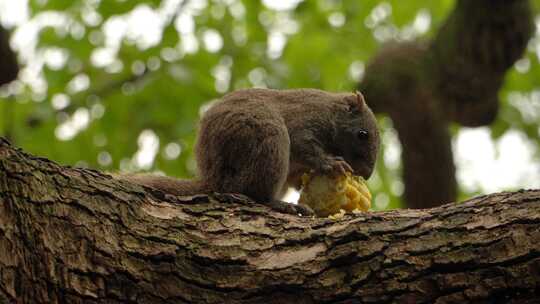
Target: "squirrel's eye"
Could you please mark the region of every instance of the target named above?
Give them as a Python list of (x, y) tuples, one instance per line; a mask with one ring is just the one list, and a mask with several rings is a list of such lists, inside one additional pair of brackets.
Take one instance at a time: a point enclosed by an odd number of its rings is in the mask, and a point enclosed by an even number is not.
[(364, 130), (359, 130), (361, 131), (358, 131), (356, 135), (358, 139), (363, 140), (367, 140), (369, 136), (369, 133), (368, 132)]

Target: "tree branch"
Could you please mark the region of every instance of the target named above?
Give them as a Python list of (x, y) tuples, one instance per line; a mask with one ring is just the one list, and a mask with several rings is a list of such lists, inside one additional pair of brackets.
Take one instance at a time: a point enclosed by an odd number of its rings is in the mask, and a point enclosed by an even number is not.
[(262, 205), (232, 195), (218, 194), (210, 196), (175, 197), (118, 180), (97, 171), (60, 166), (49, 160), (29, 155), (0, 139), (0, 302), (35, 303), (67, 302), (72, 303), (305, 303), (361, 302), (438, 303), (534, 299), (540, 295), (540, 190), (495, 194), (427, 210), (404, 210), (350, 215), (338, 221), (321, 218), (307, 218), (277, 213)]
[(19, 69), (15, 54), (11, 49), (9, 42), (9, 36), (7, 31), (0, 25), (0, 86), (4, 84), (8, 83), (16, 79)]
[(359, 89), (364, 92), (368, 102), (374, 111), (388, 113), (398, 131), (403, 150), (405, 197), (408, 206), (414, 208), (427, 208), (456, 199), (456, 180), (448, 126), (451, 121), (466, 126), (477, 126), (490, 124), (495, 118), (498, 111), (498, 92), (502, 84), (505, 73), (522, 54), (533, 31), (533, 22), (530, 4), (528, 0), (480, 0), (476, 1), (458, 0), (454, 9), (433, 40), (427, 43), (417, 41), (391, 44), (384, 47), (367, 66), (365, 77), (359, 85)]
[(497, 94), (502, 85), (506, 72), (523, 54), (528, 42), (534, 31), (534, 26), (531, 6), (528, 0), (488, 0), (470, 1), (460, 0), (453, 11), (439, 31), (432, 44), (430, 51), (433, 58), (434, 71), (433, 75), (437, 79), (436, 88), (450, 119), (466, 126), (477, 126), (490, 124), (495, 118), (498, 111), (498, 99)]

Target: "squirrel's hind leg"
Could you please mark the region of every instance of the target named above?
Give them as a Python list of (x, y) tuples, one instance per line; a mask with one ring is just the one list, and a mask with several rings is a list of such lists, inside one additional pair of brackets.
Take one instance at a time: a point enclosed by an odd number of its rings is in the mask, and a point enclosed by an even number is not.
[(288, 132), (283, 119), (269, 108), (262, 106), (258, 108), (229, 108), (215, 109), (203, 118), (196, 151), (200, 173), (210, 188), (218, 192), (227, 193), (240, 193), (246, 195), (260, 203), (268, 203), (277, 199), (288, 175), (290, 154), (290, 141)]

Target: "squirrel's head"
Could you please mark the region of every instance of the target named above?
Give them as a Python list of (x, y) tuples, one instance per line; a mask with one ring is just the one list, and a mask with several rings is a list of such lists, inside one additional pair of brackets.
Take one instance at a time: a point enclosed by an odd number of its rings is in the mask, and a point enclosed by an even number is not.
[(343, 101), (347, 107), (347, 110), (338, 122), (337, 126), (336, 153), (342, 156), (351, 166), (354, 170), (356, 175), (360, 175), (366, 179), (370, 177), (374, 169), (380, 142), (379, 133), (375, 116), (368, 106), (360, 92), (343, 94)]

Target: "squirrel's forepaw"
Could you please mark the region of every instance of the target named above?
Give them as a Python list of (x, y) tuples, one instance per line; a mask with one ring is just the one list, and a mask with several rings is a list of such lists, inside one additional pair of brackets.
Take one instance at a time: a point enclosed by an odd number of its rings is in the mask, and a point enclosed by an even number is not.
[(350, 165), (341, 157), (337, 156), (338, 157), (327, 157), (326, 163), (322, 166), (321, 170), (323, 174), (327, 175), (331, 174), (332, 175), (343, 175), (348, 172), (354, 172), (354, 171)]

